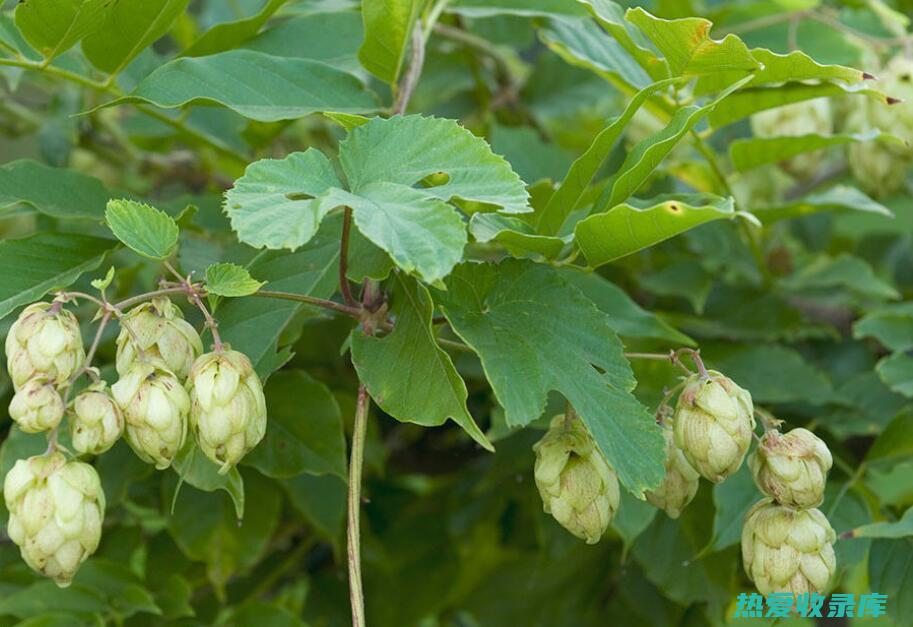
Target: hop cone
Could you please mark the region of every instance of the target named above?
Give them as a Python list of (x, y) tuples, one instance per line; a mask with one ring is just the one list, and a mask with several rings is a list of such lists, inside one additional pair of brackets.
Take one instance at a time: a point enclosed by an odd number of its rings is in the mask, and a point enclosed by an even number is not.
[(718, 483), (738, 470), (749, 447), (755, 423), (750, 393), (719, 372), (710, 371), (707, 379), (694, 374), (687, 383), (679, 398), (674, 418), (674, 441), (692, 467), (708, 480)]
[(60, 452), (45, 456), (37, 456), (18, 460), (6, 477), (4, 484), (4, 497), (9, 514), (8, 535), (20, 548), (22, 557), (30, 567), (55, 581), (61, 588), (68, 585), (83, 561), (96, 550), (101, 536), (105, 505), (105, 499), (98, 474), (92, 466), (78, 461), (67, 461)]
[(557, 415), (552, 420), (549, 430), (533, 448), (536, 454), (534, 475), (543, 503), (545, 512), (550, 514), (571, 533), (592, 545), (600, 540), (619, 505), (620, 494), (616, 474), (597, 449), (591, 436), (580, 419), (565, 421), (564, 415)]
[[(878, 88), (887, 95), (905, 102), (892, 105), (873, 101), (866, 104), (870, 125), (897, 136), (909, 143), (913, 143), (913, 111), (908, 103), (913, 99), (913, 61), (900, 54), (892, 59), (879, 73), (878, 80)], [(899, 146), (892, 146), (897, 153), (910, 154), (913, 150), (909, 145)]]
[(836, 568), (836, 559), (833, 547), (836, 535), (825, 516), (818, 509), (798, 510), (779, 505), (768, 497), (755, 504), (747, 514), (743, 528), (741, 541), (744, 569), (759, 591), (765, 595), (777, 592), (797, 594), (812, 592), (824, 593)]
[(806, 429), (798, 428), (783, 435), (776, 431), (769, 431), (762, 437), (758, 446), (749, 458), (748, 462), (756, 483), (761, 492), (783, 505), (799, 509), (816, 508), (823, 500), (827, 473), (832, 464), (832, 456), (822, 440)]
[(150, 364), (138, 363), (111, 387), (111, 391), (125, 418), (125, 438), (139, 457), (148, 463), (154, 463), (157, 469), (168, 468), (186, 439), (190, 400), (186, 391), (173, 373)]
[(68, 421), (73, 446), (78, 453), (98, 455), (111, 448), (124, 431), (124, 419), (121, 410), (108, 393), (104, 380), (92, 385), (76, 397), (68, 414)]
[(52, 429), (59, 424), (64, 414), (64, 407), (62, 399), (54, 386), (43, 376), (39, 376), (28, 381), (16, 392), (9, 406), (9, 415), (19, 426), (21, 430), (27, 433), (37, 433)]
[(220, 473), (225, 473), (233, 466), (263, 438), (266, 428), (266, 407), (261, 383), (248, 358), (238, 351), (225, 350), (202, 355), (194, 363), (187, 382), (191, 400), (191, 424), (201, 449), (211, 460), (220, 465)]
[(51, 303), (40, 302), (30, 305), (24, 309), (10, 329), (5, 342), (8, 370), (15, 388), (19, 389), (29, 380), (37, 376), (44, 376), (55, 385), (63, 385), (83, 363), (85, 356), (78, 321), (70, 311), (60, 309), (55, 312)]
[(187, 376), (194, 360), (202, 351), (202, 342), (197, 332), (183, 317), (182, 311), (166, 297), (159, 297), (135, 307), (122, 320), (121, 331), (117, 339), (116, 367), (119, 375), (123, 376), (132, 368), (137, 361), (146, 361), (172, 372), (183, 381)]
[(666, 473), (663, 481), (657, 489), (646, 493), (647, 500), (656, 507), (663, 509), (670, 518), (678, 518), (685, 507), (689, 504), (696, 494), (699, 486), (699, 474), (689, 463), (682, 452), (674, 443), (674, 437), (671, 429), (667, 428), (663, 430), (666, 443), (666, 460), (665, 465)]
[[(833, 132), (832, 114), (829, 99), (819, 98), (786, 105), (760, 112), (751, 117), (751, 123), (754, 134), (758, 137), (793, 136), (812, 134), (828, 135)], [(798, 155), (787, 160), (782, 165), (787, 172), (801, 179), (810, 178), (819, 169), (823, 154), (821, 150), (815, 152)]]
[[(876, 141), (851, 142), (847, 148), (847, 162), (854, 179), (865, 192), (875, 197), (882, 198), (890, 195), (901, 189), (905, 182), (907, 173), (913, 160), (913, 154), (908, 148)], [(848, 132), (860, 133), (868, 131), (878, 124), (870, 119), (870, 112), (876, 108), (888, 106), (870, 102), (866, 99), (860, 99), (855, 109), (849, 114), (846, 128)], [(891, 107), (889, 111), (895, 111), (899, 107)]]

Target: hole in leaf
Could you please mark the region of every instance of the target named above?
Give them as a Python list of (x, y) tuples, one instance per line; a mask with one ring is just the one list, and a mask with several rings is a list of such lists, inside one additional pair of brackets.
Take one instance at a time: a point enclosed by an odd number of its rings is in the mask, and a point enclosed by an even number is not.
[(449, 174), (442, 172), (438, 172), (425, 177), (421, 182), (422, 186), (427, 188), (441, 186), (449, 183), (450, 179)]

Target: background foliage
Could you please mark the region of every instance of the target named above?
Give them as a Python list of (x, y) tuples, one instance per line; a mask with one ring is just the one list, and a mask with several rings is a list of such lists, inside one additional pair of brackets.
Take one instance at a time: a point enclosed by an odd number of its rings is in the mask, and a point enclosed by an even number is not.
[[(907, 148), (899, 128), (843, 128), (854, 110), (903, 97), (875, 79), (887, 59), (910, 48), (906, 0), (736, 2), (656, 1), (634, 9), (605, 0), (455, 0), (427, 5), (416, 0), (204, 0), (28, 1), (0, 12), (0, 316), (4, 336), (19, 307), (63, 286), (85, 290), (113, 264), (112, 300), (152, 289), (161, 265), (120, 245), (112, 233), (149, 258), (175, 256), (178, 267), (207, 279), (223, 339), (249, 356), (266, 385), (270, 423), (265, 441), (225, 480), (190, 450), (162, 474), (140, 462), (123, 442), (95, 461), (109, 502), (102, 546), (65, 591), (32, 574), (9, 541), (0, 544), (0, 624), (118, 624), (345, 625), (349, 620), (345, 552), (346, 446), (360, 377), (374, 398), (366, 449), (362, 547), (368, 620), (377, 626), (696, 625), (726, 623), (735, 593), (749, 589), (737, 548), (742, 515), (759, 497), (746, 468), (720, 486), (707, 485), (675, 522), (634, 497), (662, 477), (662, 440), (649, 415), (677, 374), (664, 362), (625, 360), (621, 353), (699, 345), (706, 362), (750, 390), (757, 404), (793, 426), (806, 426), (825, 439), (836, 457), (823, 510), (838, 533), (839, 591), (889, 593), (891, 623), (913, 625), (913, 304), (913, 207), (907, 187), (882, 197), (848, 174), (845, 148), (863, 142)], [(566, 398), (575, 404), (627, 489), (608, 536), (587, 547), (545, 515), (532, 479), (532, 445)], [(378, 338), (352, 332), (357, 321), (299, 303), (246, 296), (260, 288), (331, 299), (337, 293), (342, 204), (354, 211), (348, 279), (381, 281), (396, 329)], [(800, 137), (754, 137), (747, 118), (758, 110), (816, 97), (831, 97), (837, 128)], [(179, 242), (170, 247), (168, 221), (133, 243), (129, 210), (103, 224), (108, 199), (149, 202), (179, 222)], [(45, 450), (44, 436), (23, 434), (3, 415), (0, 475), (19, 458)], [(818, 150), (811, 176), (792, 178), (778, 162)], [(113, 378), (114, 329), (108, 328), (98, 353), (103, 376)], [(12, 385), (2, 373), (0, 395), (6, 408)], [(92, 306), (79, 309), (89, 339)], [(410, 117), (382, 119), (407, 104)], [(897, 118), (911, 117), (907, 104), (897, 104)]]

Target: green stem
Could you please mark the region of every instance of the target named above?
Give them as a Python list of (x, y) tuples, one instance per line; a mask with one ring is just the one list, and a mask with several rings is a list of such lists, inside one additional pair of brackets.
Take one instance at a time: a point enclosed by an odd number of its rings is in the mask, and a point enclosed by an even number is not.
[(365, 627), (364, 597), (361, 571), (360, 526), (361, 486), (365, 442), (367, 426), (368, 394), (364, 384), (359, 384), (358, 395), (353, 430), (349, 471), (348, 494), (347, 551), (350, 598), (353, 627)]
[(251, 295), (255, 296), (295, 301), (328, 309), (356, 318), (360, 317), (360, 308), (350, 306), (325, 299), (299, 294), (277, 291), (265, 290), (261, 290)]

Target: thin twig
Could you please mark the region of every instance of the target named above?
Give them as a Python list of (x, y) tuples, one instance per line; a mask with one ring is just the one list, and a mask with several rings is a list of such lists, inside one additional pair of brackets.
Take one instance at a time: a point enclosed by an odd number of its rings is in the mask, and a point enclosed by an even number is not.
[(402, 115), (406, 112), (408, 104), (417, 85), (423, 69), (425, 54), (425, 45), (426, 39), (420, 21), (417, 21), (414, 26), (411, 39), (412, 54), (409, 67), (403, 78), (392, 113), (396, 115)]
[(330, 300), (299, 294), (278, 291), (266, 290), (261, 290), (251, 295), (256, 296), (301, 302), (307, 304), (332, 310), (356, 318), (360, 317), (360, 309), (357, 307), (352, 307)]
[(348, 498), (347, 549), (350, 599), (353, 627), (365, 627), (364, 598), (361, 569), (360, 532), (361, 482), (367, 422), (367, 415), (369, 400), (367, 390), (364, 384), (359, 384), (358, 395), (353, 430), (349, 469)]
[(183, 293), (187, 290), (183, 287), (168, 287), (140, 294), (126, 299), (112, 305), (115, 309), (120, 310), (146, 301), (159, 296), (178, 293)]

